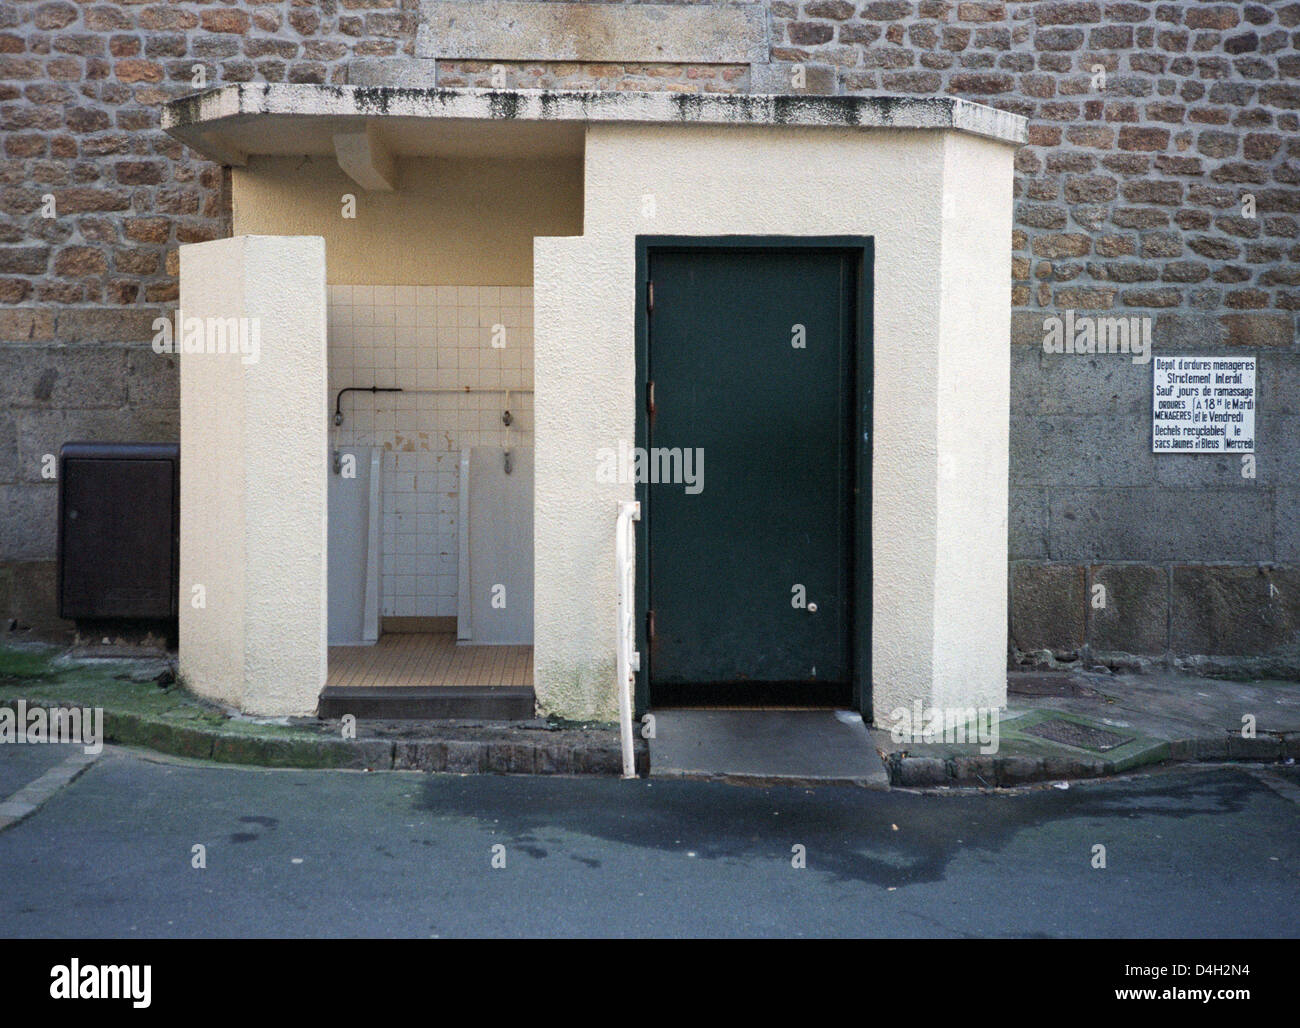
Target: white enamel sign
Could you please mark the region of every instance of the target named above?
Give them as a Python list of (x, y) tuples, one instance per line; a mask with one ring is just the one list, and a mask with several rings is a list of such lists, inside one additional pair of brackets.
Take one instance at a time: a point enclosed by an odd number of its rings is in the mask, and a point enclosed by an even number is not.
[(1152, 449), (1154, 453), (1190, 453), (1255, 452), (1256, 357), (1157, 356), (1153, 360), (1153, 416)]

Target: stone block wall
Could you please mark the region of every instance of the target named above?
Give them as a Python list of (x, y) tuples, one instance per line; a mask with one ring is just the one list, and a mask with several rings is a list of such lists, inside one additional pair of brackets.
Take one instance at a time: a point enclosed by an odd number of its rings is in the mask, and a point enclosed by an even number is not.
[[(159, 104), (205, 85), (245, 81), (959, 95), (1029, 117), (1031, 142), (1018, 154), (1012, 267), (1011, 660), (1032, 663), (1186, 658), (1210, 668), (1300, 673), (1300, 345), (1300, 2), (948, 2), (944, 0), (770, 0), (727, 15), (728, 32), (752, 34), (722, 42), (696, 19), (689, 39), (656, 39), (643, 20), (604, 49), (550, 60), (517, 31), (486, 25), (453, 46), (430, 29), (446, 21), (446, 5), (403, 0), (129, 3), (9, 0), (0, 9), (0, 615), (48, 630), (59, 627), (53, 617), (54, 482), (42, 476), (42, 458), (68, 439), (176, 438), (176, 365), (148, 349), (152, 320), (176, 305), (176, 246), (229, 234), (229, 201), (223, 169), (198, 159), (159, 131)], [(1151, 367), (1120, 356), (1045, 354), (1043, 319), (1067, 311), (1148, 318), (1155, 353), (1254, 354), (1259, 358), (1258, 454), (1251, 478), (1237, 456), (1159, 455), (1150, 453)]]

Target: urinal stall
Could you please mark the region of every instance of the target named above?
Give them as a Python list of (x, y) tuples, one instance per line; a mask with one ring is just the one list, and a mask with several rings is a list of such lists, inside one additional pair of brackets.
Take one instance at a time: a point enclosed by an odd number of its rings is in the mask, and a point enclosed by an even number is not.
[(356, 688), (532, 687), (532, 506), (533, 502), (531, 288), (519, 286), (382, 286), (341, 284), (328, 287), (327, 322), (331, 415), (329, 538), (329, 660), (327, 692)]

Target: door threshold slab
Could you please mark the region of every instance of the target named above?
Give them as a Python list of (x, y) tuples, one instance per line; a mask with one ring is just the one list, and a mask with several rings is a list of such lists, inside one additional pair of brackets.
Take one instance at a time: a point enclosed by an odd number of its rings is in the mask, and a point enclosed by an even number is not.
[(655, 736), (649, 740), (651, 777), (720, 780), (759, 785), (805, 785), (844, 784), (883, 789), (889, 788), (888, 774), (872, 734), (858, 714), (845, 710), (693, 709), (652, 709)]

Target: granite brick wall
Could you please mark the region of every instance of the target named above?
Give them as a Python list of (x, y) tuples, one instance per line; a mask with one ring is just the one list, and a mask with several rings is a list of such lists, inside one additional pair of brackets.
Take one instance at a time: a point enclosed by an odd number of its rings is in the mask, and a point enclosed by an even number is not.
[[(149, 351), (150, 323), (176, 303), (176, 246), (229, 233), (227, 177), (159, 132), (159, 104), (194, 90), (196, 65), (207, 82), (375, 82), (390, 68), (445, 85), (492, 85), (503, 72), (510, 87), (799, 91), (960, 95), (1030, 119), (1030, 143), (1018, 154), (1012, 266), (1011, 660), (1026, 663), (1183, 659), (1210, 669), (1300, 674), (1300, 345), (1300, 3), (950, 2), (943, 0), (768, 0), (769, 65), (536, 62), (414, 61), (420, 5), (413, 0), (127, 3), (7, 0), (0, 10), (0, 614), (53, 629), (54, 483), (42, 477), (41, 458), (71, 438), (175, 438), (176, 366)], [(1043, 319), (1067, 310), (1150, 318), (1155, 353), (1253, 354), (1259, 357), (1258, 451), (1253, 477), (1244, 476), (1240, 457), (1150, 454), (1151, 368), (1121, 355), (1057, 355), (1043, 352)]]

